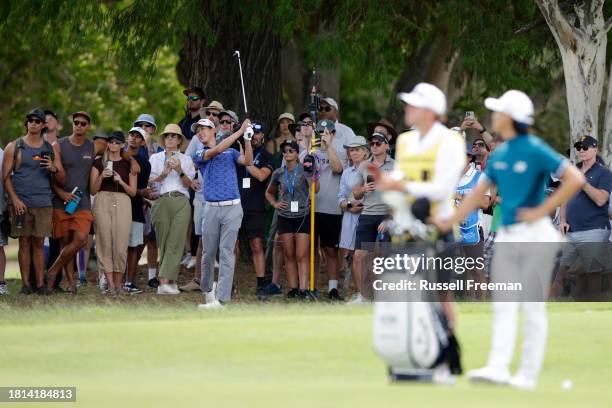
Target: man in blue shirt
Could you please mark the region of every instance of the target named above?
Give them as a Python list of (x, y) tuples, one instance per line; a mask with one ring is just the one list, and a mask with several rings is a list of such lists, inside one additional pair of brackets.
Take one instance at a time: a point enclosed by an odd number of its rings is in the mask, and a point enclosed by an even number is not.
[[(597, 140), (590, 136), (583, 136), (574, 146), (580, 161), (577, 166), (585, 177), (587, 181), (581, 190), (562, 207), (560, 213), (560, 226), (561, 232), (566, 234), (569, 244), (564, 247), (561, 265), (564, 271), (578, 261), (585, 272), (600, 272), (603, 266), (602, 258), (604, 245), (596, 244), (607, 242), (610, 236), (610, 225), (608, 215), (608, 203), (612, 186), (612, 173), (603, 165), (597, 161)], [(560, 273), (557, 277), (557, 283), (566, 274)]]
[[(205, 297), (206, 303), (199, 305), (199, 308), (210, 310), (224, 308), (223, 304), (231, 299), (235, 262), (234, 249), (243, 214), (240, 198), (236, 169), (236, 163), (246, 166), (252, 165), (253, 153), (250, 139), (253, 134), (245, 133), (252, 123), (246, 119), (239, 130), (218, 144), (216, 144), (214, 123), (208, 119), (201, 119), (192, 125), (192, 129), (205, 147), (194, 154), (194, 161), (203, 177), (203, 193), (205, 204), (202, 230), (207, 232), (203, 237), (203, 246), (201, 287)], [(214, 272), (214, 263), (217, 250), (219, 248), (219, 275), (217, 293), (213, 290)], [(244, 133), (245, 151), (244, 155), (231, 147)]]
[[(466, 218), (467, 214), (475, 210), (486, 191), (495, 185), (501, 198), (502, 217), (496, 238), (496, 251), (493, 257), (491, 276), (492, 282), (523, 282), (523, 292), (515, 293), (498, 291), (493, 293), (493, 329), (491, 349), (487, 365), (483, 368), (469, 372), (468, 377), (473, 381), (507, 384), (519, 389), (530, 389), (535, 388), (544, 357), (547, 335), (546, 297), (558, 246), (559, 236), (548, 216), (559, 206), (568, 200), (585, 184), (581, 172), (536, 136), (528, 134), (528, 127), (533, 124), (533, 104), (527, 95), (520, 91), (510, 90), (500, 98), (487, 98), (484, 105), (492, 111), (492, 127), (505, 141), (490, 157), (486, 170), (475, 189), (466, 197), (453, 216), (446, 221), (435, 221), (441, 231), (446, 231)], [(509, 371), (516, 338), (519, 306), (524, 314), (523, 352), (520, 367), (516, 375), (511, 377)], [(551, 173), (562, 179), (562, 184), (557, 191), (545, 199), (545, 184)], [(511, 301), (499, 302), (511, 296)]]

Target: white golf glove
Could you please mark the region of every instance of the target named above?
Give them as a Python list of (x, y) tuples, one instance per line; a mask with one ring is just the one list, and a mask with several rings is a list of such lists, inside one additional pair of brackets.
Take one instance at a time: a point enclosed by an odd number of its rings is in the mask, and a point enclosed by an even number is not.
[(243, 138), (246, 140), (250, 141), (252, 138), (254, 134), (253, 128), (250, 125), (245, 131), (243, 135)]

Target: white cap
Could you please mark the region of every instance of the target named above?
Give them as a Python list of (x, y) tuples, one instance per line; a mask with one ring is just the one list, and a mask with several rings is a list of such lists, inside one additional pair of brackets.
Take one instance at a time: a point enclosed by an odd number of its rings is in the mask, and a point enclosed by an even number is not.
[(339, 110), (339, 107), (337, 103), (334, 99), (330, 97), (327, 97), (323, 99), (323, 100), (332, 107), (336, 109), (337, 110)]
[(484, 103), (486, 108), (492, 111), (504, 113), (511, 117), (515, 121), (524, 124), (531, 125), (535, 122), (533, 118), (534, 112), (534, 107), (532, 102), (526, 94), (520, 91), (514, 90), (509, 90), (503, 94), (500, 98), (486, 98)]
[(128, 134), (133, 133), (139, 133), (144, 140), (146, 138), (146, 134), (144, 130), (140, 127), (133, 127), (129, 130)]
[(191, 131), (195, 133), (198, 126), (208, 127), (214, 129), (215, 127), (214, 123), (208, 119), (204, 118), (206, 119), (201, 119), (191, 125)]
[(440, 89), (433, 85), (428, 83), (418, 83), (410, 93), (399, 93), (398, 98), (407, 104), (415, 107), (429, 109), (438, 115), (442, 115), (446, 113), (446, 98), (444, 94)]

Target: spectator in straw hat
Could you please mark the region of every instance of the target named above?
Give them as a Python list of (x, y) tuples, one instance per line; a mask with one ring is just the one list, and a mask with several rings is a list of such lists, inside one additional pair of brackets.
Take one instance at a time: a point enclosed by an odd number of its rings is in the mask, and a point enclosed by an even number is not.
[(186, 148), (187, 140), (177, 124), (168, 124), (160, 135), (159, 144), (164, 148), (163, 152), (157, 153), (150, 157), (151, 171), (150, 182), (158, 184), (160, 197), (154, 204), (152, 208), (152, 221), (156, 232), (157, 244), (159, 255), (159, 278), (160, 284), (157, 290), (157, 294), (176, 294), (180, 293), (176, 285), (177, 278), (190, 216), (189, 193), (188, 189), (195, 175), (195, 169), (191, 158), (181, 153), (180, 150)]
[(286, 112), (280, 115), (277, 120), (277, 125), (274, 133), (271, 139), (267, 143), (266, 148), (268, 152), (274, 156), (274, 164), (275, 168), (279, 167), (282, 160), (282, 152), (280, 152), (280, 145), (287, 140), (293, 140), (294, 138), (288, 126), (295, 123), (295, 119), (293, 114)]
[(200, 118), (206, 118), (210, 120), (217, 126), (219, 125), (218, 113), (225, 111), (225, 109), (220, 101), (213, 100), (208, 106), (204, 107), (200, 110)]

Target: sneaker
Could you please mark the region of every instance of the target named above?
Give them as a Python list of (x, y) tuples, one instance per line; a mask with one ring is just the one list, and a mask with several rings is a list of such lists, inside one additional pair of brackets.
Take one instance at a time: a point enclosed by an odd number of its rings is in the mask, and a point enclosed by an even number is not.
[(23, 286), (20, 292), (21, 295), (29, 295), (33, 293), (32, 289), (28, 286)]
[(184, 266), (188, 266), (187, 265), (191, 259), (191, 254), (188, 252), (186, 252), (183, 256), (181, 260), (180, 265)]
[(535, 389), (537, 384), (536, 380), (530, 379), (525, 376), (520, 374), (516, 374), (515, 376), (511, 377), (508, 383), (512, 387), (517, 389), (526, 390), (531, 390)]
[(300, 296), (300, 291), (296, 288), (294, 288), (290, 290), (289, 291), (287, 294), (287, 299), (298, 299)]
[(506, 370), (496, 369), (489, 366), (485, 366), (485, 367), (478, 369), (468, 371), (467, 376), (470, 382), (479, 383), (490, 383), (500, 385), (504, 385), (508, 384), (510, 379), (510, 373)]
[(107, 280), (105, 275), (103, 274), (102, 274), (99, 279), (99, 287), (102, 292), (104, 292), (107, 288)]
[(328, 293), (328, 297), (330, 301), (343, 301), (343, 299), (339, 294), (338, 290), (334, 288)]
[(315, 293), (308, 290), (300, 290), (300, 294), (299, 292), (300, 297), (303, 301), (312, 302), (318, 301), (316, 296)]
[(264, 300), (265, 298), (264, 291), (264, 287), (257, 287), (256, 290), (256, 294), (255, 294), (257, 299), (260, 300)]
[(80, 280), (78, 281), (76, 286), (78, 287), (82, 287), (87, 286), (87, 281), (85, 280)]
[(221, 310), (225, 308), (225, 306), (219, 301), (215, 299), (214, 301), (210, 303), (200, 304), (198, 305), (198, 309), (207, 310)]
[(367, 303), (366, 299), (360, 294), (362, 293), (356, 293), (358, 294), (354, 294), (351, 299), (346, 303), (348, 304), (362, 304)]
[(185, 265), (186, 269), (193, 269), (195, 267), (196, 263), (196, 257), (191, 257), (188, 263)]
[(8, 295), (9, 293), (8, 289), (5, 283), (1, 283), (3, 284), (0, 284), (0, 295)]
[(157, 289), (157, 294), (160, 295), (176, 295), (180, 293), (180, 292), (174, 285), (168, 284), (160, 284)]
[(190, 281), (187, 284), (180, 287), (179, 288), (180, 291), (187, 292), (200, 291), (201, 289), (199, 281), (198, 281), (194, 279)]
[(446, 364), (442, 364), (433, 371), (432, 378), (432, 383), (440, 385), (455, 385), (455, 377), (451, 373), (449, 368)]
[(42, 286), (38, 288), (37, 287), (36, 294), (42, 296), (47, 296), (52, 294), (52, 291), (48, 289), (47, 288), (46, 286)]
[(159, 287), (160, 283), (156, 276), (155, 278), (149, 279), (147, 284), (150, 288), (155, 289), (156, 289)]
[(127, 293), (131, 295), (136, 294), (144, 292), (134, 284), (132, 283), (128, 284), (130, 285), (124, 285), (124, 289)]
[(263, 292), (264, 296), (279, 296), (283, 295), (283, 293), (280, 287), (273, 283), (269, 283), (264, 289)]

